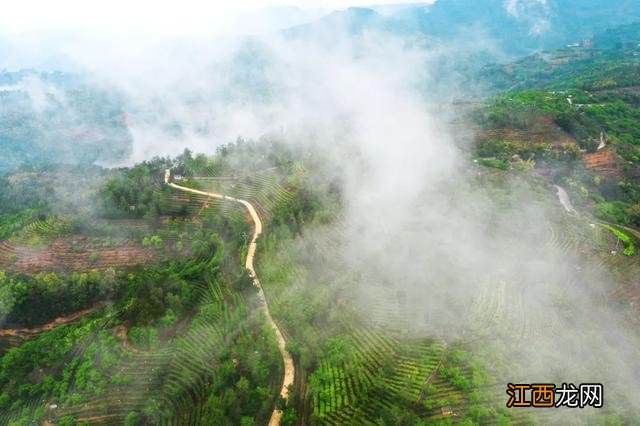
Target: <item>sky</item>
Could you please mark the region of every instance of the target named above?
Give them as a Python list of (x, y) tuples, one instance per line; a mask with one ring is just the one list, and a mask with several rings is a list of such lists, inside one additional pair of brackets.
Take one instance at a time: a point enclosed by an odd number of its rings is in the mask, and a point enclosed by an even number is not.
[(408, 0), (387, 0), (378, 2), (370, 0), (300, 0), (283, 3), (283, 0), (239, 0), (223, 2), (213, 2), (205, 0), (182, 0), (178, 1), (158, 0), (101, 0), (97, 1), (77, 0), (61, 0), (53, 2), (49, 0), (23, 0), (18, 2), (9, 2), (2, 6), (0, 16), (0, 33), (12, 34), (36, 31), (65, 30), (77, 30), (112, 33), (125, 32), (139, 32), (163, 36), (188, 36), (239, 32), (237, 17), (244, 14), (252, 14), (264, 8), (285, 5), (308, 9), (338, 9), (356, 6), (366, 6), (374, 4), (399, 4), (431, 2), (435, 0), (416, 2)]

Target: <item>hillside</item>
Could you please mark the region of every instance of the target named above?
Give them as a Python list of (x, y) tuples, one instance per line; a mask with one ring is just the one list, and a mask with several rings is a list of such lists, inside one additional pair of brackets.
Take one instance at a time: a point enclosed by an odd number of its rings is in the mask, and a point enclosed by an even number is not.
[[(27, 10), (19, 3), (3, 9), (0, 48), (10, 64), (24, 56), (49, 65), (0, 72), (0, 425), (253, 426), (416, 425), (640, 425), (640, 43), (640, 2), (633, 0), (440, 0), (426, 4), (385, 4), (329, 10), (280, 7), (262, 9), (244, 4), (130, 3), (124, 11), (108, 2)], [(55, 62), (68, 71), (49, 71)], [(29, 23), (36, 31), (18, 31)], [(515, 388), (533, 389), (516, 396)]]
[(488, 66), (480, 72), (480, 78), (488, 81), (492, 90), (506, 90), (513, 91), (531, 89), (581, 89), (591, 91), (613, 90), (621, 88), (632, 88), (640, 84), (640, 22), (630, 25), (618, 27), (598, 34), (591, 40), (574, 43), (562, 49), (541, 52), (508, 64)]
[[(576, 199), (602, 219), (623, 225), (640, 226), (640, 126), (640, 99), (638, 95), (640, 56), (640, 23), (612, 29), (595, 37), (593, 47), (572, 47), (540, 54), (503, 66), (488, 67), (483, 75), (494, 87), (508, 89), (506, 93), (491, 99), (476, 118), (483, 129), (479, 139), (479, 152), (485, 156), (495, 156), (508, 161), (514, 154), (524, 158), (534, 157), (539, 166), (549, 169), (555, 182), (563, 182), (571, 187)], [(572, 148), (571, 158), (578, 161), (559, 172), (555, 166), (545, 166), (551, 153)]]
[(480, 2), (471, 0), (439, 0), (430, 6), (422, 4), (384, 9), (352, 8), (331, 13), (315, 22), (298, 26), (284, 32), (290, 37), (305, 38), (332, 34), (336, 29), (345, 30), (353, 35), (366, 31), (381, 31), (396, 35), (437, 39), (443, 42), (485, 52), (485, 60), (511, 58), (525, 55), (538, 50), (548, 49), (589, 39), (608, 29), (640, 20), (640, 5), (632, 0), (599, 0), (586, 3), (580, 0), (551, 0), (544, 2), (506, 2), (502, 0), (489, 0)]
[(204, 197), (185, 195), (163, 184), (162, 176), (167, 166), (190, 171), (192, 159), (188, 156), (174, 162), (159, 159), (128, 170), (81, 179), (82, 174), (66, 168), (25, 177), (9, 176), (4, 196), (14, 196), (26, 183), (58, 185), (68, 179), (86, 183), (79, 190), (95, 203), (81, 214), (71, 206), (66, 210), (45, 192), (24, 200), (20, 205), (2, 206), (2, 244), (0, 248), (0, 297), (2, 329), (0, 333), (0, 424), (51, 420), (58, 424), (145, 424), (163, 421), (215, 421), (239, 424), (244, 417), (260, 422), (270, 417), (279, 385), (270, 375), (279, 370), (279, 355), (275, 337), (260, 315), (254, 315), (258, 297), (240, 263), (247, 250), (242, 235), (251, 231), (240, 209), (221, 203), (213, 203)]
[(0, 160), (0, 174), (22, 167), (40, 166), (53, 163), (84, 164), (96, 162), (113, 163), (123, 160), (130, 154), (132, 141), (127, 127), (122, 98), (116, 93), (102, 89), (86, 81), (82, 76), (57, 72), (41, 73), (34, 70), (23, 70), (14, 72), (0, 71), (0, 142), (4, 152)]
[[(170, 167), (179, 185), (250, 200), (265, 228), (257, 243), (256, 268), (271, 314), (283, 332), (297, 372), (287, 402), (276, 403), (283, 411), (282, 424), (342, 424), (346, 423), (425, 424), (448, 421), (452, 415), (476, 423), (526, 424), (535, 421), (529, 415), (504, 409), (497, 365), (482, 362), (506, 349), (481, 345), (490, 329), (507, 333), (505, 318), (522, 326), (523, 342), (539, 330), (525, 319), (535, 314), (535, 307), (505, 305), (503, 299), (521, 300), (527, 296), (513, 283), (524, 277), (497, 269), (473, 281), (477, 298), (462, 297), (448, 308), (468, 311), (468, 332), (477, 338), (457, 338), (456, 322), (449, 324), (449, 334), (425, 337), (418, 307), (428, 299), (411, 300), (400, 287), (369, 270), (350, 266), (343, 200), (333, 183), (316, 184), (328, 164), (323, 154), (307, 155), (312, 148), (293, 150), (276, 142), (241, 142), (223, 147), (214, 157), (186, 153), (174, 160), (159, 159), (94, 178), (99, 204), (92, 209), (93, 220), (69, 211), (50, 211), (52, 200), (35, 196), (3, 213), (2, 274), (0, 280), (5, 329), (0, 332), (3, 362), (0, 374), (2, 421), (48, 420), (63, 424), (87, 422), (93, 424), (199, 423), (214, 420), (220, 424), (263, 424), (272, 411), (281, 373), (275, 336), (259, 313), (259, 297), (242, 268), (251, 228), (245, 213), (231, 202), (176, 190), (162, 184), (165, 168)], [(483, 232), (494, 231), (494, 220), (526, 228), (537, 243), (518, 255), (522, 262), (555, 262), (556, 256), (580, 255), (582, 289), (600, 285), (596, 278), (603, 267), (619, 274), (608, 303), (640, 297), (632, 279), (638, 268), (637, 255), (614, 259), (607, 253), (617, 245), (606, 228), (593, 233), (585, 221), (568, 218), (537, 173), (513, 163), (505, 172), (486, 165), (478, 164), (440, 187), (458, 203), (477, 191), (490, 191), (496, 204), (474, 199), (470, 209), (489, 208), (498, 219), (481, 223)], [(416, 238), (433, 234), (431, 227), (448, 228), (461, 219), (438, 215), (432, 224), (411, 230)], [(570, 142), (558, 141), (547, 160), (574, 164)], [(519, 208), (524, 199), (544, 210), (546, 219), (533, 219)], [(431, 261), (424, 280), (440, 283), (442, 265)], [(458, 244), (455, 234), (447, 234), (448, 243), (434, 249), (434, 258), (446, 257), (451, 243)], [(567, 291), (576, 292), (576, 281), (563, 273), (557, 276)], [(49, 247), (66, 261), (56, 267), (47, 263)], [(10, 177), (9, 192), (18, 190), (28, 179)], [(48, 266), (41, 271), (23, 267), (27, 251), (31, 262)], [(600, 418), (614, 421), (625, 417), (609, 408)], [(449, 289), (469, 285), (464, 278), (449, 278)], [(45, 172), (30, 179), (60, 181)], [(430, 210), (444, 208), (426, 196), (425, 200)], [(498, 293), (492, 286), (496, 276), (504, 283)], [(469, 267), (476, 261), (451, 258)], [(510, 228), (498, 231), (506, 239)], [(544, 245), (544, 255), (533, 255)], [(51, 343), (63, 338), (65, 345)]]

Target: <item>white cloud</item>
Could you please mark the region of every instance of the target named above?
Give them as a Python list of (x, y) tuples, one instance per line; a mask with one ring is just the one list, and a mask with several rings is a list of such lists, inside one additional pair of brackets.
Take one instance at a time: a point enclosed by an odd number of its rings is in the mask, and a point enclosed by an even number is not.
[(546, 32), (550, 28), (549, 9), (547, 0), (505, 0), (505, 8), (508, 14), (516, 19), (530, 23), (530, 34), (535, 35)]
[[(235, 18), (240, 15), (254, 12), (262, 8), (273, 7), (282, 5), (282, 0), (240, 0), (228, 2), (214, 2), (203, 0), (184, 0), (179, 2), (164, 0), (112, 0), (108, 1), (62, 0), (53, 2), (46, 0), (24, 0), (3, 4), (0, 16), (0, 33), (17, 33), (31, 31), (56, 30), (80, 30), (111, 33), (124, 32), (133, 34), (174, 35), (193, 35), (234, 33), (246, 31), (248, 28), (240, 28)], [(338, 9), (353, 6), (365, 6), (377, 2), (369, 0), (297, 0), (289, 5), (305, 9), (319, 8), (324, 9)], [(385, 0), (383, 4), (412, 3), (406, 0)]]

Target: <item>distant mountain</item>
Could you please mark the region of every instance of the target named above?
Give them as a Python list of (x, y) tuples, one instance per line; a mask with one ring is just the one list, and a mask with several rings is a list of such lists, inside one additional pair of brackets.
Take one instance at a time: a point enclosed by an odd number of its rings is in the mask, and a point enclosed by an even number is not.
[(406, 12), (411, 14), (417, 7), (429, 9), (432, 6), (433, 2), (418, 3), (414, 2), (415, 3), (395, 4), (390, 4), (374, 5), (370, 6), (371, 9), (384, 16), (393, 15), (399, 16)]
[(94, 87), (81, 76), (59, 72), (47, 73), (30, 70), (22, 70), (18, 72), (0, 72), (0, 146), (2, 150), (0, 157), (0, 175), (22, 167), (37, 167), (54, 164), (90, 164), (94, 162), (110, 163), (124, 160), (128, 157), (132, 144), (123, 107), (123, 101), (116, 92), (100, 90)]
[(480, 72), (481, 80), (487, 82), (492, 89), (499, 90), (554, 89), (579, 88), (591, 91), (607, 90), (635, 86), (640, 86), (640, 22), (607, 30), (595, 36), (588, 42), (571, 44), (560, 49), (540, 52), (508, 64), (489, 65)]
[(456, 42), (467, 47), (492, 44), (497, 55), (486, 60), (494, 60), (502, 53), (510, 57), (522, 56), (544, 49), (549, 49), (591, 38), (609, 28), (640, 21), (640, 0), (549, 0), (545, 2), (528, 0), (438, 0), (432, 5), (427, 4), (405, 5), (398, 7), (352, 8), (331, 13), (314, 22), (290, 28), (284, 32), (288, 37), (324, 39), (329, 43), (337, 36), (331, 36), (339, 30), (354, 34), (360, 34), (366, 31), (383, 31), (402, 36), (420, 36), (435, 37), (446, 43)]
[(636, 49), (640, 48), (640, 22), (635, 22), (637, 23), (617, 27), (609, 29), (595, 36), (593, 40), (593, 45), (598, 48), (629, 49)]
[(507, 53), (519, 55), (532, 50), (557, 47), (564, 44), (581, 41), (609, 28), (640, 20), (640, 2), (636, 0), (549, 0), (545, 2), (526, 0), (485, 0), (481, 1), (465, 0), (439, 0), (425, 17), (423, 30), (440, 37), (451, 37), (467, 26), (481, 28), (492, 37), (499, 40)]

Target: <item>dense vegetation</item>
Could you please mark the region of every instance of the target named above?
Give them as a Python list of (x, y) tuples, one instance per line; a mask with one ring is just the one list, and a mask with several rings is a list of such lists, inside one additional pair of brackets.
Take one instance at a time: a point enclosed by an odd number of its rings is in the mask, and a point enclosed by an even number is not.
[[(51, 95), (41, 112), (33, 111), (33, 99), (22, 90), (0, 91), (6, 101), (0, 115), (9, 147), (0, 172), (14, 171), (0, 178), (0, 414), (0, 424), (30, 424), (47, 420), (62, 424), (265, 424), (275, 406), (284, 409), (283, 424), (523, 424), (534, 420), (503, 408), (503, 383), (494, 383), (487, 368), (494, 360), (478, 343), (461, 338), (409, 334), (401, 312), (393, 312), (380, 324), (372, 320), (392, 297), (402, 303), (403, 292), (373, 294), (366, 313), (359, 309), (354, 290), (365, 278), (336, 265), (335, 247), (341, 242), (342, 193), (339, 182), (324, 180), (323, 170), (330, 162), (320, 154), (270, 140), (243, 141), (223, 146), (212, 157), (187, 151), (175, 158), (156, 158), (129, 168), (108, 171), (93, 167), (40, 166), (45, 158), (25, 154), (61, 136), (62, 128), (92, 124), (87, 146), (73, 149), (63, 143), (53, 153), (80, 163), (123, 156), (129, 143), (117, 97), (93, 92), (82, 83), (61, 74), (35, 76), (29, 73), (0, 73), (0, 85), (20, 85), (32, 78), (65, 88), (71, 107), (82, 109), (84, 115), (72, 120), (48, 112), (66, 109)], [(540, 198), (548, 201), (552, 183), (567, 189), (577, 210), (597, 229), (586, 236), (563, 216), (554, 223), (544, 247), (563, 255), (570, 249), (610, 266), (624, 293), (637, 282), (637, 233), (640, 222), (640, 96), (637, 91), (637, 24), (595, 37), (596, 50), (574, 47), (555, 53), (553, 67), (543, 54), (517, 63), (493, 80), (494, 87), (512, 89), (486, 101), (470, 115), (479, 130), (467, 173), (475, 192), (485, 191), (502, 207), (514, 205), (508, 185), (525, 182)], [(264, 234), (259, 239), (256, 265), (272, 315), (282, 329), (297, 369), (288, 401), (277, 400), (283, 366), (272, 329), (265, 322), (252, 280), (243, 267), (251, 226), (240, 206), (174, 190), (162, 183), (168, 167), (181, 185), (218, 192), (252, 201), (264, 223)], [(44, 136), (38, 132), (43, 123), (57, 130)], [(93, 143), (114, 150), (94, 154)], [(495, 315), (482, 304), (480, 317)], [(622, 422), (615, 414), (605, 421)]]
[[(26, 423), (30, 419), (51, 419), (63, 424), (89, 422), (140, 424), (177, 420), (194, 423), (206, 420), (218, 424), (264, 424), (276, 403), (284, 409), (284, 424), (341, 424), (367, 421), (382, 424), (447, 424), (454, 414), (467, 424), (530, 421), (498, 406), (495, 385), (470, 346), (398, 334), (399, 322), (374, 327), (351, 302), (350, 289), (361, 278), (344, 274), (324, 263), (335, 237), (324, 227), (338, 223), (342, 201), (338, 183), (311, 179), (322, 169), (324, 160), (271, 141), (253, 142), (241, 141), (220, 148), (215, 156), (194, 155), (188, 151), (175, 159), (156, 159), (101, 177), (90, 224), (58, 209), (50, 200), (29, 198), (3, 212), (3, 240), (27, 247), (46, 245), (80, 232), (111, 248), (122, 249), (121, 233), (132, 237), (137, 247), (153, 250), (160, 263), (99, 270), (84, 262), (84, 269), (28, 274), (8, 268), (0, 277), (0, 303), (6, 326), (35, 326), (89, 307), (90, 313), (69, 323), (31, 335), (0, 337), (0, 401), (4, 422)], [(250, 229), (242, 210), (195, 195), (179, 193), (162, 184), (163, 170), (169, 166), (181, 179), (179, 183), (250, 199), (258, 206), (266, 228), (258, 244), (257, 267), (272, 314), (287, 335), (287, 347), (295, 361), (297, 377), (289, 402), (275, 401), (282, 368), (274, 337), (260, 315), (251, 280), (241, 266)], [(484, 144), (480, 166), (496, 167), (496, 173), (519, 173), (526, 179), (532, 168), (518, 167), (514, 154), (539, 166), (564, 164), (575, 168), (581, 151), (551, 143), (528, 147), (521, 141), (492, 141)], [(527, 118), (533, 110), (533, 121), (572, 110), (546, 93), (527, 93), (496, 99), (494, 109), (476, 116), (491, 128)], [(508, 107), (509, 102), (520, 102), (521, 109)], [(557, 178), (570, 180), (571, 173)]]
[[(341, 194), (335, 182), (313, 183), (306, 177), (323, 162), (319, 157), (302, 165), (299, 153), (275, 142), (239, 142), (221, 148), (215, 157), (195, 156), (187, 151), (175, 160), (156, 159), (103, 178), (93, 223), (73, 219), (70, 226), (57, 227), (48, 203), (26, 200), (22, 212), (6, 211), (5, 240), (17, 244), (46, 245), (81, 231), (118, 249), (117, 230), (102, 223), (103, 218), (144, 224), (128, 230), (140, 243), (156, 250), (162, 263), (126, 269), (87, 269), (30, 274), (8, 270), (1, 275), (0, 288), (5, 326), (33, 327), (88, 307), (90, 314), (50, 330), (16, 338), (0, 337), (4, 353), (0, 367), (2, 421), (24, 423), (31, 419), (51, 419), (63, 424), (101, 421), (137, 424), (176, 419), (195, 423), (205, 419), (216, 424), (262, 424), (271, 413), (282, 367), (273, 336), (259, 316), (252, 283), (241, 266), (249, 228), (242, 212), (232, 206), (207, 205), (201, 197), (177, 193), (161, 184), (164, 168), (171, 166), (183, 176), (181, 184), (213, 189), (254, 200), (265, 219), (265, 235), (259, 243), (258, 268), (274, 316), (287, 334), (287, 347), (295, 359), (298, 378), (288, 405), (282, 402), (284, 423), (335, 423), (365, 420), (396, 424), (413, 424), (440, 419), (443, 404), (477, 421), (492, 421), (507, 415), (487, 408), (493, 404), (480, 368), (435, 340), (398, 337), (388, 331), (373, 328), (347, 304), (339, 303), (347, 277), (321, 287), (298, 279), (319, 267), (294, 257), (293, 247), (302, 236), (335, 221), (341, 205)], [(164, 249), (180, 245), (186, 257), (162, 257)], [(202, 180), (196, 176), (234, 176), (234, 179)], [(436, 379), (425, 389), (424, 382), (431, 374)], [(32, 223), (50, 224), (36, 229)]]
[[(126, 269), (92, 269), (90, 260), (83, 260), (83, 270), (64, 270), (31, 275), (10, 270), (0, 273), (0, 302), (3, 327), (35, 327), (57, 318), (91, 307), (90, 313), (71, 322), (34, 334), (19, 332), (17, 338), (1, 337), (0, 388), (0, 422), (26, 423), (32, 420), (56, 419), (61, 424), (92, 423), (97, 416), (109, 422), (147, 423), (176, 418), (206, 419), (217, 424), (261, 424), (270, 416), (278, 383), (273, 381), (281, 367), (273, 333), (255, 312), (255, 293), (246, 273), (240, 266), (246, 241), (241, 237), (251, 231), (238, 208), (222, 214), (219, 206), (203, 209), (200, 200), (187, 198), (176, 202), (178, 195), (161, 185), (162, 173), (170, 161), (158, 159), (121, 172), (104, 182), (90, 220), (85, 222), (69, 212), (70, 227), (53, 227), (52, 217), (61, 217), (60, 207), (37, 191), (20, 203), (3, 206), (3, 240), (25, 247), (46, 246), (84, 233), (105, 250), (118, 250), (133, 237), (141, 251), (146, 245), (163, 262)], [(14, 186), (8, 184), (2, 195), (10, 199), (21, 196)], [(114, 229), (107, 220), (116, 217), (128, 227)], [(177, 160), (176, 167), (188, 167), (190, 161)], [(198, 214), (185, 210), (184, 205), (196, 208)], [(123, 405), (123, 393), (132, 395)], [(113, 200), (127, 200), (119, 205)]]
[[(634, 24), (605, 32), (594, 39), (598, 50), (573, 48), (525, 59), (508, 67), (508, 82), (502, 80), (504, 75), (494, 69), (489, 70), (492, 82), (511, 91), (491, 98), (484, 107), (478, 109), (474, 118), (485, 132), (477, 143), (477, 154), (490, 162), (493, 157), (506, 162), (516, 154), (523, 159), (536, 159), (538, 169), (552, 171), (554, 181), (566, 187), (578, 204), (590, 209), (602, 220), (623, 225), (640, 226), (640, 114), (640, 97), (637, 92), (640, 58), (638, 49), (640, 25)], [(534, 90), (517, 91), (521, 88), (538, 88)], [(556, 164), (548, 164), (551, 158)]]
[(589, 91), (598, 91), (640, 86), (640, 23), (634, 23), (626, 26), (617, 27), (596, 35), (590, 40), (574, 40), (578, 42), (561, 49), (537, 53), (508, 64), (486, 66), (480, 73), (480, 78), (494, 90), (507, 90), (512, 91), (532, 89), (543, 89), (555, 90), (578, 89)]
[[(301, 37), (311, 34), (323, 34), (323, 40), (333, 30), (345, 28), (356, 35), (367, 30), (403, 35), (422, 40), (438, 39), (446, 43), (454, 43), (478, 61), (467, 64), (473, 67), (482, 64), (489, 58), (519, 57), (540, 49), (550, 49), (591, 38), (596, 34), (618, 25), (629, 24), (640, 20), (640, 7), (635, 1), (621, 0), (555, 0), (506, 3), (502, 0), (485, 0), (481, 2), (470, 0), (439, 0), (432, 4), (402, 5), (395, 9), (388, 7), (382, 12), (374, 6), (370, 8), (352, 8), (332, 13), (318, 21), (292, 28), (285, 32), (289, 35)], [(485, 41), (490, 41), (491, 46), (487, 48)]]

